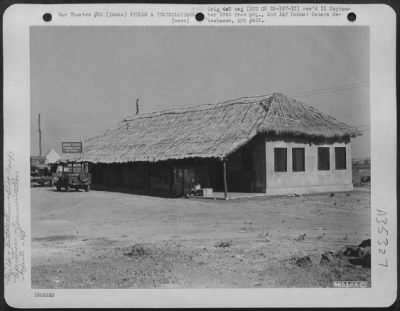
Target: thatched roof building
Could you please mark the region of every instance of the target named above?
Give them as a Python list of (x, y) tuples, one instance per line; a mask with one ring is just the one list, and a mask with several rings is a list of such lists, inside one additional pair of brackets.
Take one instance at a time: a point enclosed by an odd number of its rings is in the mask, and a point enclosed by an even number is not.
[(259, 134), (267, 134), (301, 136), (320, 138), (333, 138), (354, 137), (360, 134), (358, 130), (318, 111), (314, 108), (280, 93), (275, 93), (271, 95), (241, 98), (216, 104), (206, 105), (182, 109), (176, 109), (138, 115), (126, 118), (103, 134), (89, 139), (85, 144), (84, 160), (95, 163), (153, 162), (171, 159), (196, 158), (224, 158)]
[(89, 139), (84, 145), (83, 155), (64, 155), (63, 160), (84, 160), (90, 162), (90, 169), (93, 176), (92, 183), (97, 189), (109, 189), (149, 193), (161, 193), (179, 196), (189, 194), (194, 183), (199, 183), (203, 187), (217, 192), (224, 191), (224, 197), (228, 199), (228, 191), (239, 192), (256, 192), (270, 194), (304, 193), (330, 191), (346, 191), (352, 189), (351, 154), (350, 138), (361, 135), (357, 129), (341, 122), (303, 103), (279, 93), (275, 93), (271, 95), (241, 98), (216, 104), (180, 109), (174, 109), (128, 117), (98, 136)]

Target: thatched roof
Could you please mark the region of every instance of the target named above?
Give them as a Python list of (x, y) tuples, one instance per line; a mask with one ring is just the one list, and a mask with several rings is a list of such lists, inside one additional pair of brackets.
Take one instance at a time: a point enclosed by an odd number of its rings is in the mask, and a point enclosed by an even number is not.
[(195, 158), (224, 158), (258, 134), (270, 134), (332, 138), (354, 137), (360, 134), (358, 130), (320, 112), (314, 108), (278, 93), (272, 95), (242, 98), (211, 105), (203, 105), (191, 108), (179, 109), (143, 114), (126, 118), (102, 135), (89, 139), (85, 144), (84, 159), (91, 162), (111, 163), (116, 162), (147, 161), (158, 161), (170, 159)]

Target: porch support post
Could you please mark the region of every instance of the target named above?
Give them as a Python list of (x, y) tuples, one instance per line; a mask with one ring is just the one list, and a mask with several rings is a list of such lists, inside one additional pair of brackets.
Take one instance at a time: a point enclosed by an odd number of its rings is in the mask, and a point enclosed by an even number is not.
[(227, 181), (227, 177), (226, 164), (226, 160), (225, 158), (221, 161), (223, 161), (223, 173), (224, 189), (224, 196), (225, 200), (228, 200), (228, 196)]

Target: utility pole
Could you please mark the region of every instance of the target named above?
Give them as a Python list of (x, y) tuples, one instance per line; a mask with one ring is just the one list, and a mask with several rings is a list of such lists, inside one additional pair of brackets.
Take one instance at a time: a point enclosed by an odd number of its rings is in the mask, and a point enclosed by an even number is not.
[(41, 131), (41, 125), (40, 112), (38, 115), (38, 124), (39, 140), (39, 156), (42, 156), (42, 146)]
[(80, 135), (81, 149), (81, 160), (83, 160), (84, 145), (83, 137), (81, 136)]
[(139, 113), (139, 98), (137, 98), (136, 101), (136, 115), (140, 114)]

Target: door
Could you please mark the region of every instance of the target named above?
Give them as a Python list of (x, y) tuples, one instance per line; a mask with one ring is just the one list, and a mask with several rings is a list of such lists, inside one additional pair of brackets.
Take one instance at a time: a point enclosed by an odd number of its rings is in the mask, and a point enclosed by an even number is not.
[(183, 191), (185, 195), (190, 193), (194, 185), (195, 181), (195, 169), (193, 168), (185, 168), (184, 171), (183, 179), (184, 183)]
[(182, 168), (176, 168), (175, 166), (174, 171), (174, 177), (173, 190), (175, 195), (179, 196), (179, 197), (184, 195), (184, 186), (183, 188), (184, 182), (184, 169)]

